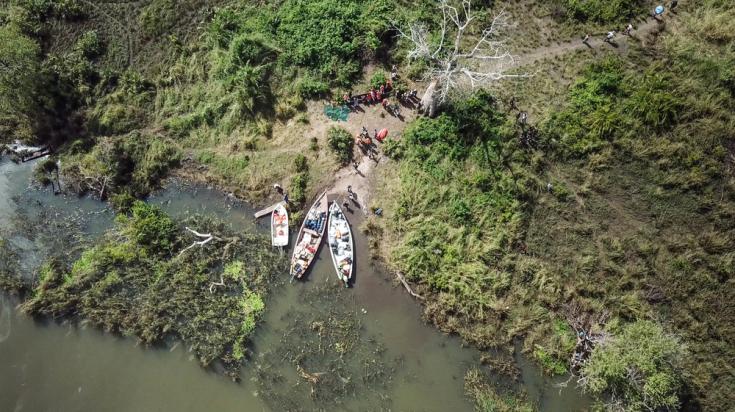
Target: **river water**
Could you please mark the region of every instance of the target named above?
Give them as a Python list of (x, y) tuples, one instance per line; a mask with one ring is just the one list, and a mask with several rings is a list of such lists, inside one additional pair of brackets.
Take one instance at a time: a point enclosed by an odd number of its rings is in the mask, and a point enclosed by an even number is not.
[[(419, 305), (402, 290), (392, 286), (380, 269), (372, 265), (365, 249), (358, 248), (356, 282), (352, 289), (339, 290), (341, 299), (326, 301), (312, 292), (337, 283), (327, 251), (324, 247), (307, 282), (286, 283), (268, 296), (264, 318), (253, 339), (252, 357), (244, 367), (241, 382), (235, 383), (212, 370), (202, 369), (182, 344), (174, 343), (155, 348), (137, 346), (135, 340), (106, 334), (90, 326), (33, 320), (14, 309), (18, 301), (0, 294), (0, 411), (236, 411), (280, 410), (286, 407), (308, 410), (470, 411), (473, 406), (463, 394), (463, 377), (469, 368), (479, 364), (480, 353), (462, 346), (460, 339), (442, 334), (421, 321)], [(32, 163), (17, 165), (0, 158), (0, 232), (23, 251), (18, 262), (29, 277), (44, 258), (44, 248), (54, 247), (56, 241), (74, 241), (44, 234), (43, 225), (51, 221), (69, 225), (68, 233), (83, 232), (86, 241), (97, 237), (112, 225), (113, 214), (101, 203), (90, 199), (50, 195), (48, 191), (29, 189)], [(310, 337), (289, 338), (298, 314), (314, 318), (325, 312), (325, 304), (361, 324), (355, 359), (347, 358), (356, 379), (376, 364), (386, 371), (375, 381), (356, 382), (356, 390), (339, 395), (340, 401), (325, 403), (311, 395), (309, 385), (298, 376), (293, 364), (282, 358), (295, 344), (314, 344)], [(215, 190), (173, 183), (150, 199), (175, 217), (193, 213), (218, 215), (236, 229), (268, 232), (267, 221), (253, 222), (251, 207), (231, 200)], [(526, 358), (517, 358), (523, 387), (542, 411), (585, 410), (589, 402), (571, 388), (561, 391), (552, 384), (561, 380), (545, 378)], [(357, 244), (368, 244), (359, 230), (360, 217), (351, 217)], [(280, 377), (266, 387), (257, 378), (263, 374)], [(323, 372), (317, 359), (309, 372)]]

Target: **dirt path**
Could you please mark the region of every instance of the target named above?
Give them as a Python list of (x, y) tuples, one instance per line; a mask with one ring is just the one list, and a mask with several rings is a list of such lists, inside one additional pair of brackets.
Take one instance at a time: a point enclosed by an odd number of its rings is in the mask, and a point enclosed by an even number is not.
[[(325, 102), (310, 102), (307, 111), (311, 127), (310, 133), (316, 136), (324, 136), (330, 127), (337, 126), (344, 128), (354, 136), (358, 136), (364, 126), (372, 136), (375, 130), (387, 129), (391, 138), (400, 137), (406, 126), (416, 118), (416, 114), (410, 107), (402, 106), (400, 119), (389, 114), (379, 105), (361, 106), (359, 110), (351, 113), (346, 121), (335, 121), (328, 118), (323, 112)], [(371, 178), (376, 167), (387, 160), (381, 153), (381, 144), (376, 141), (378, 154), (374, 160), (362, 154), (359, 149), (355, 147), (355, 160), (358, 164), (357, 170), (351, 165), (339, 169), (335, 174), (327, 189), (328, 195), (347, 196), (347, 186), (351, 187), (356, 196), (357, 205), (352, 204), (353, 208), (358, 207), (367, 215), (371, 194)]]
[(527, 66), (541, 59), (556, 57), (580, 50), (588, 50), (594, 53), (599, 50), (612, 50), (619, 54), (624, 54), (628, 52), (631, 42), (638, 41), (644, 46), (649, 42), (650, 36), (662, 30), (665, 26), (667, 20), (657, 20), (650, 17), (636, 24), (631, 36), (625, 36), (621, 32), (617, 32), (614, 40), (611, 44), (604, 41), (606, 33), (600, 34), (591, 34), (591, 40), (586, 44), (581, 42), (581, 35), (579, 40), (574, 40), (550, 46), (542, 47), (520, 56), (516, 59), (514, 67), (520, 67)]

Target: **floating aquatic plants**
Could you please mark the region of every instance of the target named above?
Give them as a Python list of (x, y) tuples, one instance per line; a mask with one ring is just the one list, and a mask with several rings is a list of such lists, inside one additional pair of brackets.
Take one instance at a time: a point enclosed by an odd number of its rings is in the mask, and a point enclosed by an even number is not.
[[(49, 261), (39, 270), (39, 279), (31, 297), (21, 306), (24, 311), (31, 314), (59, 318), (85, 319), (111, 332), (137, 337), (144, 344), (158, 344), (169, 338), (183, 339), (204, 367), (220, 362), (225, 374), (238, 379), (241, 363), (246, 356), (249, 339), (265, 307), (264, 300), (273, 275), (284, 270), (283, 259), (271, 252), (267, 239), (253, 234), (233, 232), (220, 222), (205, 217), (194, 217), (176, 223), (159, 209), (137, 201), (127, 213), (118, 216), (115, 227), (106, 233), (102, 240), (84, 251), (70, 267), (58, 261)], [(195, 232), (207, 232), (211, 240), (205, 242), (191, 234)]]
[[(391, 386), (397, 362), (386, 357), (383, 346), (365, 336), (360, 313), (355, 305), (354, 296), (344, 293), (344, 289), (331, 283), (307, 288), (300, 295), (296, 308), (283, 317), (288, 320), (278, 342), (262, 352), (257, 364), (255, 379), (260, 395), (277, 410), (302, 410), (306, 409), (329, 410), (344, 409), (353, 401), (359, 400), (360, 394), (377, 391)], [(388, 398), (382, 398), (386, 405), (371, 405), (375, 410), (389, 408)], [(310, 398), (314, 405), (306, 407), (303, 402), (304, 397)], [(289, 386), (288, 392), (282, 389)]]

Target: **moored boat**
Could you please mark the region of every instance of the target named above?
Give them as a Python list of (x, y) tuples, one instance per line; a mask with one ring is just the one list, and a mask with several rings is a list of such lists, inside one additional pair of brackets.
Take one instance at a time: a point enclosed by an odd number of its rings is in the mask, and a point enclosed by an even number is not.
[(302, 278), (310, 267), (319, 249), (327, 224), (327, 218), (328, 206), (326, 198), (326, 192), (323, 192), (316, 200), (305, 217), (299, 232), (291, 261), (290, 275), (294, 278)]
[(333, 263), (339, 279), (348, 287), (353, 274), (354, 262), (354, 240), (348, 220), (342, 211), (337, 202), (332, 202), (329, 211), (329, 217), (327, 233), (328, 241)]
[(288, 213), (283, 203), (280, 203), (273, 211), (271, 217), (271, 225), (272, 245), (280, 247), (288, 245), (289, 239), (289, 220)]

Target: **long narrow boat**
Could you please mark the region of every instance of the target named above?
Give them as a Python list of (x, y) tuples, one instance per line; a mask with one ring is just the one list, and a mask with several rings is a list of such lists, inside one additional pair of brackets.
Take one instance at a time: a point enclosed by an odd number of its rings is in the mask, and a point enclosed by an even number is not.
[(271, 217), (271, 225), (272, 245), (281, 247), (283, 246), (287, 246), (289, 241), (289, 220), (288, 213), (283, 203), (279, 203), (273, 211)]
[(337, 202), (332, 202), (329, 211), (329, 218), (327, 234), (333, 263), (339, 279), (348, 287), (353, 274), (354, 260), (354, 240), (349, 223)]
[(307, 214), (301, 227), (298, 235), (291, 261), (290, 273), (292, 277), (300, 279), (304, 276), (311, 265), (319, 249), (327, 224), (327, 220), (328, 204), (326, 198), (326, 192), (323, 192), (316, 200)]

